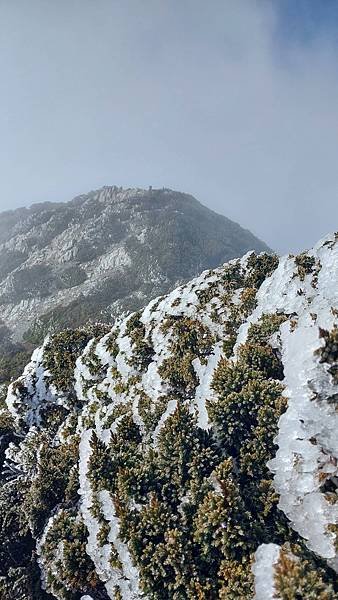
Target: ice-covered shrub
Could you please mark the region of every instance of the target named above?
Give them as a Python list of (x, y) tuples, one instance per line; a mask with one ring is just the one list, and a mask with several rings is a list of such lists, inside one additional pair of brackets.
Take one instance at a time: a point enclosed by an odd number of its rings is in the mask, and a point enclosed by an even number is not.
[[(0, 587), (14, 595), (14, 572), (28, 600), (35, 598), (154, 600), (272, 599), (293, 600), (316, 597), (327, 600), (336, 597), (338, 499), (337, 494), (337, 280), (337, 239), (329, 236), (308, 253), (281, 258), (250, 253), (213, 271), (209, 271), (168, 295), (152, 301), (145, 309), (121, 319), (111, 329), (67, 331), (46, 341), (34, 354), (22, 377), (10, 387), (7, 398), (7, 411), (1, 414), (3, 472), (0, 483), (0, 514), (8, 513), (9, 523), (0, 532), (7, 573), (0, 573)], [(19, 543), (21, 562), (10, 559), (14, 543)], [(12, 497), (16, 509), (6, 508)]]

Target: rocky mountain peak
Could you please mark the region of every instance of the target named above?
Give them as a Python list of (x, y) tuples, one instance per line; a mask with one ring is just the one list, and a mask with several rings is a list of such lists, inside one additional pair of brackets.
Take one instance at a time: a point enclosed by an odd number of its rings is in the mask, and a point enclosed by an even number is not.
[(13, 333), (14, 339), (19, 340), (37, 323), (46, 332), (50, 326), (80, 324), (90, 319), (110, 319), (120, 312), (140, 308), (152, 297), (162, 294), (206, 268), (214, 267), (249, 250), (263, 251), (267, 249), (266, 245), (240, 226), (204, 207), (192, 196), (167, 189), (125, 189), (115, 186), (106, 186), (63, 203), (45, 203), (2, 213), (0, 217), (0, 318)]

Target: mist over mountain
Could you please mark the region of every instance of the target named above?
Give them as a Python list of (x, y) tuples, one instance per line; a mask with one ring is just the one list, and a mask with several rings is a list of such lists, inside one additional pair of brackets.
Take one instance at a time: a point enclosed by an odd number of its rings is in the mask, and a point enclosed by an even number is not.
[[(13, 353), (29, 351), (50, 331), (70, 326), (78, 326), (89, 321), (111, 321), (119, 313), (141, 308), (152, 298), (165, 293), (207, 268), (213, 268), (250, 250), (261, 251), (267, 250), (267, 246), (247, 230), (223, 216), (217, 214), (202, 205), (192, 196), (167, 189), (123, 189), (112, 185), (77, 197), (66, 203), (42, 203), (0, 214), (0, 332), (0, 351)], [(0, 381), (7, 378), (1, 371), (10, 370), (8, 363), (1, 367), (0, 359)]]

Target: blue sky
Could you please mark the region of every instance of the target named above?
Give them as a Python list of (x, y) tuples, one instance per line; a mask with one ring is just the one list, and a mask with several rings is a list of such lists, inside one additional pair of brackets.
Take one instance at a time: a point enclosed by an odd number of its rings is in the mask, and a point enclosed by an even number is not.
[(338, 3), (331, 0), (211, 0), (82, 0), (29, 0), (0, 0), (0, 162), (1, 180), (0, 211), (45, 200), (63, 201), (104, 185), (169, 187), (194, 194), (203, 203), (250, 229), (279, 252), (297, 251), (316, 242), (318, 238), (337, 228), (338, 216)]
[(310, 43), (319, 36), (329, 36), (333, 42), (338, 43), (338, 2), (335, 0), (277, 0), (278, 30), (282, 37), (284, 42), (289, 43), (293, 41), (297, 43)]

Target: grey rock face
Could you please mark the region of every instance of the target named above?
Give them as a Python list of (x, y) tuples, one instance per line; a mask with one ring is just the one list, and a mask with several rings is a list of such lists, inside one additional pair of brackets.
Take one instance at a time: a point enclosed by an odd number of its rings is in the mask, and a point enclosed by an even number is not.
[(149, 299), (162, 294), (207, 268), (212, 268), (249, 250), (266, 251), (268, 247), (248, 231), (226, 218), (217, 214), (203, 206), (192, 196), (167, 189), (156, 190), (124, 189), (115, 187), (106, 187), (75, 198), (67, 203), (45, 203), (0, 214), (0, 318), (13, 333), (15, 340), (19, 340), (37, 321), (45, 326), (76, 326), (89, 319), (98, 320), (111, 318), (122, 311), (134, 310), (146, 304)]

